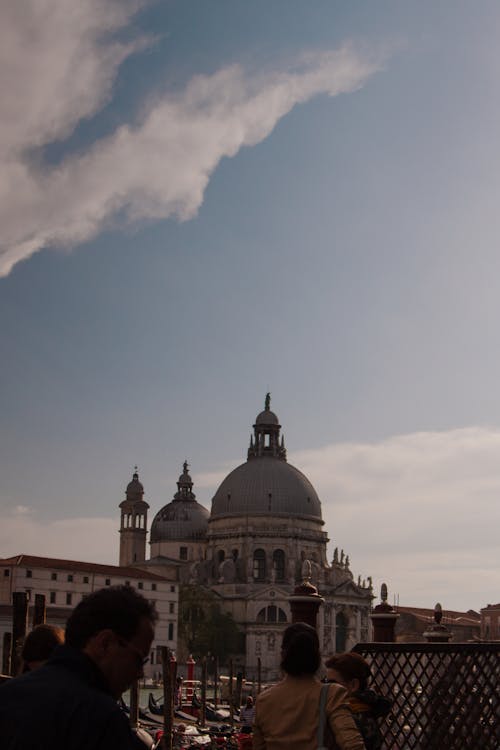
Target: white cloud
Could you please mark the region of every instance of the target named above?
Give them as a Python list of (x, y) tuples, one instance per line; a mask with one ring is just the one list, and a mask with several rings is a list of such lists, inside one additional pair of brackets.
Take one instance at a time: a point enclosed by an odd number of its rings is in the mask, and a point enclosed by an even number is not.
[(500, 522), (500, 430), (475, 427), (442, 432), (424, 432), (398, 436), (373, 444), (333, 444), (318, 450), (295, 453), (290, 459), (311, 479), (321, 498), (326, 529), (334, 546), (343, 547), (350, 554), (353, 572), (373, 576), (378, 588), (383, 581), (387, 582), (392, 596), (399, 594), (400, 603), (432, 607), (438, 600), (447, 609), (478, 608), (500, 597), (500, 576), (498, 572), (498, 530)]
[(0, 153), (3, 158), (19, 156), (25, 149), (46, 144), (69, 134), (81, 119), (93, 115), (104, 103), (110, 95), (113, 82), (120, 65), (126, 57), (144, 45), (146, 39), (139, 37), (132, 41), (118, 41), (110, 35), (126, 28), (134, 14), (142, 3), (135, 0), (82, 0), (69, 6), (65, 0), (25, 0), (21, 3), (2, 3), (0, 10), (0, 99), (2, 110), (0, 137)]
[(2, 511), (2, 523), (0, 527), (0, 557), (7, 557), (19, 554), (26, 554), (112, 564), (118, 564), (118, 535), (117, 518), (81, 518), (41, 521), (33, 510), (21, 505), (10, 511), (6, 510)]
[[(0, 132), (0, 153), (4, 154), (0, 182), (0, 220), (2, 228), (0, 251), (0, 275), (9, 273), (14, 264), (46, 246), (71, 246), (92, 238), (119, 215), (122, 220), (157, 219), (174, 216), (181, 220), (192, 218), (201, 205), (209, 177), (224, 156), (233, 156), (244, 146), (255, 145), (267, 137), (279, 120), (295, 106), (321, 93), (331, 96), (358, 89), (381, 65), (380, 55), (370, 57), (347, 45), (338, 50), (307, 55), (290, 69), (249, 75), (235, 64), (210, 76), (195, 76), (181, 93), (169, 93), (156, 100), (137, 125), (123, 124), (110, 136), (97, 141), (83, 154), (69, 156), (55, 167), (28, 159), (29, 148), (66, 136), (79, 120), (96, 112), (110, 94), (112, 83), (122, 59), (144, 44), (144, 38), (119, 44), (110, 33), (123, 28), (130, 20), (137, 3), (85, 0), (70, 14), (64, 0), (50, 0), (50, 14), (4, 11), (2, 36), (12, 38), (3, 51), (4, 62), (13, 61), (0, 89), (5, 92), (3, 103), (10, 113)], [(30, 35), (37, 42), (24, 58)]]

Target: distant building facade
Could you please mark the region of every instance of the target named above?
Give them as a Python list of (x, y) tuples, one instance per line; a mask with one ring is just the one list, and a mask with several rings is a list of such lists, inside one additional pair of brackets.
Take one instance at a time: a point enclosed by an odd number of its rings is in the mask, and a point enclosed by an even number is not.
[(484, 640), (500, 640), (500, 603), (496, 604), (489, 604), (480, 610), (481, 624), (481, 638)]
[[(12, 592), (27, 592), (32, 603), (36, 594), (45, 594), (47, 609), (47, 623), (64, 627), (69, 614), (82, 598), (96, 590), (114, 585), (129, 585), (134, 587), (150, 601), (154, 601), (159, 617), (154, 640), (151, 648), (150, 661), (145, 667), (145, 676), (156, 677), (161, 671), (160, 646), (167, 646), (175, 651), (177, 645), (178, 583), (156, 573), (125, 566), (116, 566), (25, 555), (19, 555), (0, 560), (0, 661), (0, 665), (3, 659), (4, 635), (12, 630)], [(31, 627), (31, 612), (28, 620)]]
[[(396, 622), (395, 633), (397, 642), (425, 642), (424, 632), (429, 631), (435, 623), (434, 616), (434, 609), (399, 606), (393, 608), (399, 615)], [(481, 615), (473, 610), (465, 612), (443, 610), (442, 624), (452, 633), (451, 642), (465, 642), (479, 639), (481, 626)]]
[[(259, 658), (265, 678), (278, 676), (281, 631), (291, 618), (289, 598), (305, 569), (311, 570), (311, 578), (324, 600), (319, 612), (318, 628), (324, 654), (349, 649), (357, 642), (371, 640), (371, 626), (369, 616), (373, 594), (371, 581), (354, 580), (348, 556), (336, 549), (330, 564), (326, 555), (328, 536), (324, 528), (319, 497), (308, 478), (296, 468), (289, 464), (278, 418), (270, 408), (270, 398), (268, 393), (264, 409), (256, 418), (245, 462), (232, 471), (224, 480), (213, 497), (210, 512), (196, 501), (186, 461), (173, 500), (156, 513), (150, 531), (151, 557), (140, 564), (143, 569), (176, 576), (180, 583), (198, 584), (216, 593), (223, 611), (231, 613), (245, 637), (245, 652), (239, 656), (249, 678), (255, 675)], [(122, 502), (120, 560), (124, 564), (134, 565), (145, 553), (144, 521), (134, 522), (134, 517), (144, 517), (143, 488), (136, 473), (126, 492), (127, 508)], [(123, 516), (125, 509), (132, 526), (124, 527)]]

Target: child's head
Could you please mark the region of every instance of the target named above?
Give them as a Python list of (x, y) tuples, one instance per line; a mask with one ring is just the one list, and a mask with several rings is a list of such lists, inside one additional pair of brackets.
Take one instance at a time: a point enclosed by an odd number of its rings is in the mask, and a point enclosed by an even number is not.
[(366, 689), (371, 674), (369, 665), (363, 657), (356, 653), (350, 652), (333, 655), (326, 662), (328, 681), (339, 683), (345, 687), (349, 694)]

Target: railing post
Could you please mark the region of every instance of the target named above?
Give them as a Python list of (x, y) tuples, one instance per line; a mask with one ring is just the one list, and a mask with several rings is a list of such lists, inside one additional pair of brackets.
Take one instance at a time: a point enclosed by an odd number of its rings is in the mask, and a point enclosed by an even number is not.
[(294, 588), (294, 593), (289, 597), (289, 601), (291, 610), (291, 617), (292, 623), (300, 622), (304, 622), (317, 629), (317, 615), (320, 605), (325, 601), (318, 593), (317, 589), (311, 582), (311, 565), (309, 560), (305, 560), (303, 564), (302, 575), (303, 579), (301, 583)]
[(388, 595), (387, 586), (384, 582), (381, 587), (381, 604), (376, 606), (370, 616), (373, 626), (373, 642), (385, 642), (387, 643), (395, 642), (395, 630), (396, 622), (399, 616), (387, 601)]
[(445, 643), (449, 642), (454, 634), (444, 625), (441, 622), (443, 616), (441, 604), (437, 603), (434, 608), (434, 624), (427, 630), (423, 633), (423, 637), (430, 643), (432, 642)]

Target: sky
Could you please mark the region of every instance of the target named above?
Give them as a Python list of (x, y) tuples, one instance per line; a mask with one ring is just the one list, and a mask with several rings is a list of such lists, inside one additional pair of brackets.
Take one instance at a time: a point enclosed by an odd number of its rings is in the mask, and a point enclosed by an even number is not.
[(320, 496), (331, 558), (335, 545), (349, 554), (354, 578), (372, 576), (376, 595), (386, 581), (391, 603), (456, 610), (477, 609), (500, 600), (499, 546), (500, 504), (500, 354), (497, 329), (500, 316), (500, 188), (499, 3), (427, 2), (304, 0), (78, 0), (28, 0), (0, 8), (0, 557), (23, 553), (116, 563), (118, 558), (118, 507), (136, 464), (152, 514), (172, 499), (184, 459), (188, 460), (198, 500), (208, 508), (220, 480), (245, 458), (252, 425), (268, 391), (283, 428), (290, 462), (306, 473)]

